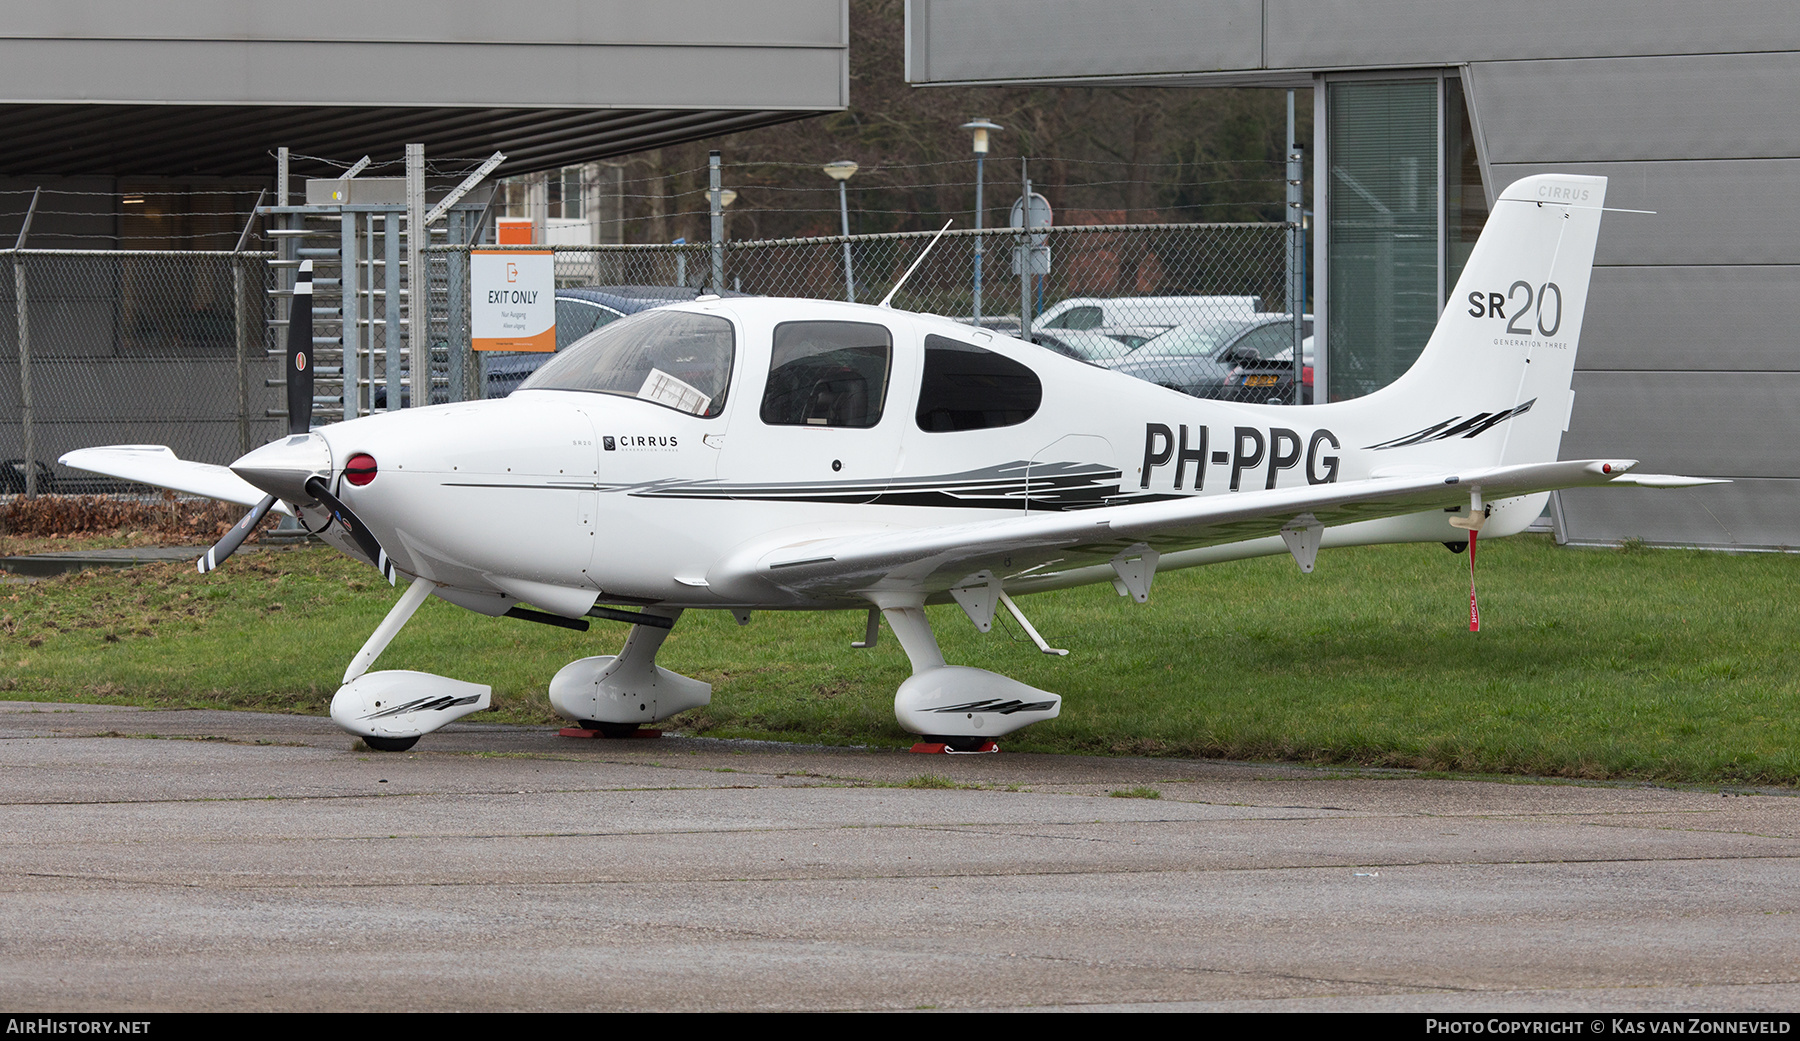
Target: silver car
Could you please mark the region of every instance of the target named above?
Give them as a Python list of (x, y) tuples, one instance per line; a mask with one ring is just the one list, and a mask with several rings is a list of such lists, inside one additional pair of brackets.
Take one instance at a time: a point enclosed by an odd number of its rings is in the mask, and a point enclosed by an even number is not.
[[(1247, 321), (1219, 321), (1180, 326), (1149, 341), (1106, 367), (1198, 397), (1239, 399), (1247, 388), (1232, 385), (1232, 378), (1247, 368), (1268, 368), (1284, 352), (1292, 359), (1293, 331), (1291, 315), (1266, 313)], [(1312, 318), (1303, 318), (1303, 336), (1312, 336)]]

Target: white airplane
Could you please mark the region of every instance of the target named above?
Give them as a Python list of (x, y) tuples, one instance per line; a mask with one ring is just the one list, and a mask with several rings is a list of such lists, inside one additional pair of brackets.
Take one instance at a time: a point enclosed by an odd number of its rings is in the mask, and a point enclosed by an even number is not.
[(743, 625), (754, 610), (867, 610), (865, 648), (885, 617), (914, 668), (894, 699), (901, 726), (958, 751), (992, 747), (992, 738), (1059, 714), (1061, 697), (986, 670), (945, 664), (923, 608), (954, 600), (983, 633), (1001, 606), (1050, 654), (1013, 596), (1101, 582), (1144, 603), (1158, 571), (1286, 551), (1308, 572), (1320, 547), (1403, 542), (1464, 544), (1525, 529), (1553, 489), (1605, 485), (1676, 487), (1712, 481), (1630, 474), (1634, 460), (1557, 460), (1605, 192), (1605, 178), (1547, 174), (1523, 179), (1503, 192), (1418, 363), (1390, 387), (1356, 400), (1297, 407), (1204, 401), (939, 317), (823, 300), (708, 297), (619, 319), (555, 356), (508, 398), (394, 411), (310, 430), (310, 274), (303, 269), (290, 330), (288, 394), (294, 432), (223, 467), (179, 460), (163, 446), (94, 447), (63, 456), (68, 466), (254, 507), (198, 564), (203, 572), (223, 562), (269, 509), (293, 514), (333, 546), (411, 584), (350, 664), (330, 707), (333, 720), (377, 749), (402, 750), (445, 723), (489, 706), (490, 687), (414, 671), (368, 671), (427, 595), (482, 613), (586, 629), (588, 616), (633, 622), (620, 654), (578, 659), (555, 674), (548, 695), (557, 714), (613, 737), (710, 702), (711, 685), (656, 666), (658, 648), (684, 610), (729, 609)]

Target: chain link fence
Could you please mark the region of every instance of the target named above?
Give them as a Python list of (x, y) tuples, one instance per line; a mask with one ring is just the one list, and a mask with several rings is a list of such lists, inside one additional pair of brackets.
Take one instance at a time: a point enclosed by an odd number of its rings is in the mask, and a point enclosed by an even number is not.
[[(554, 247), (559, 298), (632, 286), (639, 303), (691, 299), (702, 291), (879, 302), (918, 263), (892, 304), (1030, 338), (1049, 349), (1203, 397), (1290, 402), (1303, 378), (1294, 348), (1310, 348), (1310, 323), (1287, 316), (1294, 228), (1284, 223), (1079, 226), (1047, 229), (1026, 237), (1011, 229), (949, 231), (926, 252), (933, 234), (915, 233), (702, 244)], [(0, 492), (110, 492), (127, 485), (55, 466), (54, 459), (75, 448), (116, 443), (165, 444), (184, 458), (224, 464), (285, 431), (279, 281), (269, 252), (25, 250), (1, 250), (0, 273)], [(431, 401), (462, 400), (509, 393), (546, 355), (507, 356), (469, 351), (468, 246), (432, 246), (425, 250)], [(365, 410), (386, 410), (385, 375), (371, 355), (354, 381)], [(587, 308), (587, 325), (559, 326), (559, 349), (597, 325), (600, 309)]]
[[(917, 261), (918, 266), (891, 301), (896, 308), (941, 315), (1035, 341), (1048, 349), (1201, 397), (1289, 403), (1306, 390), (1312, 338), (1310, 315), (1296, 321), (1288, 310), (1295, 228), (1283, 223), (1083, 225), (1041, 230), (1026, 236), (1012, 229), (946, 231), (927, 252), (933, 232), (674, 245), (554, 246), (559, 297), (571, 300), (589, 288), (595, 301), (622, 292), (635, 299), (684, 300), (723, 287), (724, 293), (880, 302)], [(500, 396), (513, 390), (545, 356), (484, 353), (470, 363), (458, 397)], [(432, 336), (453, 357), (467, 349), (468, 298), (451, 279), (433, 279)], [(431, 247), (438, 270), (468, 270), (457, 263), (470, 247)], [(574, 324), (559, 306), (558, 349), (595, 326)]]
[(271, 277), (267, 252), (7, 250), (0, 259), (0, 492), (100, 492), (122, 490), (123, 484), (55, 466), (55, 458), (74, 448), (117, 443), (167, 444), (182, 458), (224, 463), (281, 433), (280, 421), (266, 416), (281, 392), (264, 384), (281, 376), (282, 360), (269, 331)]

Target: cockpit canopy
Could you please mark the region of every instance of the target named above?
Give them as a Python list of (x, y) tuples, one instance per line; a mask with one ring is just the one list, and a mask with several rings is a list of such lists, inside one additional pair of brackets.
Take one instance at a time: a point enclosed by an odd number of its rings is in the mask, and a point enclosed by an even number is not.
[(575, 390), (633, 397), (704, 418), (722, 414), (735, 355), (733, 323), (723, 317), (676, 310), (652, 310), (615, 321), (570, 346), (526, 380), (519, 389)]

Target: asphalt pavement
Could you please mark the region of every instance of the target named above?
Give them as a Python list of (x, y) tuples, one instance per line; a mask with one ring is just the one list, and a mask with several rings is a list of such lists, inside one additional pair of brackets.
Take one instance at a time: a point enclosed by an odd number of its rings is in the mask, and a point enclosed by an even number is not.
[(921, 756), (898, 751), (696, 739), (582, 741), (546, 729), (455, 724), (402, 755), (360, 751), (325, 718), (0, 701), (0, 1007), (10, 1011), (670, 1009), (754, 1010), (977, 1009), (1779, 1011), (1800, 1008), (1800, 800), (1794, 792), (1431, 778), (1400, 771), (1344, 771), (1206, 761), (1029, 755)]

